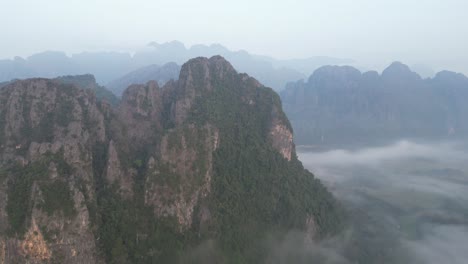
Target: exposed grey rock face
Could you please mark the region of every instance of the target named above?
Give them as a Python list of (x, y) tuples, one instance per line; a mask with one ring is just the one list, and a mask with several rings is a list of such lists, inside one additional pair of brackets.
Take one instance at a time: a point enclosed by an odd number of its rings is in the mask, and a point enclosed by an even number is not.
[(274, 108), (272, 112), (272, 116), (273, 116), (270, 129), (269, 136), (273, 148), (277, 150), (283, 157), (289, 161), (291, 160), (295, 152), (295, 147), (293, 141), (293, 135), (291, 129), (288, 124), (284, 123), (283, 119), (278, 118), (278, 109)]
[(113, 140), (112, 139), (109, 143), (105, 173), (105, 178), (110, 185), (115, 184), (119, 186), (119, 190), (121, 195), (127, 198), (131, 198), (133, 194), (133, 184), (134, 184), (133, 180), (135, 176), (136, 172), (134, 170), (130, 169), (125, 170), (120, 161), (119, 152), (118, 154), (117, 149)]
[(468, 108), (462, 101), (468, 99), (468, 79), (461, 74), (449, 72), (441, 72), (431, 79), (423, 79), (402, 63), (396, 62), (386, 68), (380, 76), (377, 72), (367, 72), (362, 74), (357, 70), (350, 67), (327, 66), (316, 71), (306, 83), (302, 82), (292, 83), (281, 94), (285, 110), (293, 125), (297, 144), (351, 144), (375, 141), (389, 141), (404, 137), (437, 139), (463, 137), (468, 131), (468, 122), (463, 117), (468, 115)]
[[(148, 176), (146, 182), (145, 204), (153, 206), (156, 215), (161, 216), (171, 216), (176, 218), (181, 230), (185, 230), (189, 228), (193, 221), (193, 215), (195, 207), (203, 199), (209, 194), (211, 187), (213, 156), (213, 152), (216, 150), (219, 138), (219, 134), (216, 128), (209, 126), (198, 128), (192, 125), (173, 130), (163, 137), (159, 152), (160, 160), (156, 162), (153, 158), (149, 165)], [(181, 184), (176, 186), (159, 181), (163, 174), (167, 174), (175, 176)], [(175, 138), (179, 140), (176, 147), (173, 146)]]

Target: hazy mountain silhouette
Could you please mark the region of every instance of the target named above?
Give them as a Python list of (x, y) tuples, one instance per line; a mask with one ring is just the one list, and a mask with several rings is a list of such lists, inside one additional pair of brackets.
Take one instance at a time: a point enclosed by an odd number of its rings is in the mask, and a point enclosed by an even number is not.
[(270, 57), (253, 55), (245, 51), (232, 51), (218, 44), (208, 45), (195, 45), (187, 49), (183, 43), (175, 41), (159, 44), (154, 41), (134, 54), (122, 52), (85, 52), (71, 55), (71, 57), (62, 52), (49, 51), (35, 54), (25, 59), (17, 57), (11, 60), (0, 60), (0, 82), (5, 81), (35, 77), (42, 77), (51, 78), (64, 75), (93, 74), (100, 85), (104, 85), (140, 68), (152, 65), (163, 65), (169, 62), (174, 62), (180, 65), (191, 58), (202, 56), (206, 57), (220, 55), (229, 60), (238, 71), (247, 73), (255, 77), (265, 85), (278, 90), (282, 89), (287, 82), (298, 80), (303, 78), (319, 67), (326, 64), (337, 64), (350, 63), (351, 60), (325, 57), (318, 57), (296, 60), (277, 60)]
[(462, 74), (445, 71), (437, 73), (434, 78), (423, 79), (407, 66), (399, 62), (394, 62), (380, 74), (374, 71), (362, 73), (353, 67), (345, 66), (324, 66), (315, 71), (306, 82), (302, 81), (288, 84), (287, 89), (281, 92), (284, 108), (293, 125), (298, 144), (330, 144), (366, 142), (388, 140), (404, 137), (437, 139), (462, 137), (468, 134), (468, 120), (464, 118), (468, 115), (468, 106), (466, 102), (468, 95), (468, 78)]
[(157, 81), (160, 86), (163, 86), (167, 81), (172, 80), (177, 80), (178, 78), (181, 67), (175, 63), (171, 62), (163, 65), (164, 66), (155, 65), (151, 65), (144, 67), (140, 68), (125, 75), (109, 83), (106, 87), (117, 95), (120, 96), (126, 88), (132, 84), (144, 84), (151, 80)]

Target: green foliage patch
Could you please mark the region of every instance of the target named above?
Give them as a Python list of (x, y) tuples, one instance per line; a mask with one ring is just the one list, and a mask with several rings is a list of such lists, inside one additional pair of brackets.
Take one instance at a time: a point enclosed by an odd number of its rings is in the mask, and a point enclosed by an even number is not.
[(61, 180), (57, 180), (50, 182), (45, 182), (40, 185), (44, 201), (41, 205), (41, 209), (45, 211), (50, 217), (54, 212), (59, 211), (63, 212), (64, 216), (69, 218), (73, 216), (76, 212), (74, 207), (74, 203), (71, 192), (68, 185), (65, 181)]
[(6, 208), (10, 225), (9, 235), (13, 236), (17, 235), (22, 237), (27, 228), (27, 222), (30, 217), (33, 204), (31, 200), (33, 182), (38, 182), (43, 192), (45, 202), (40, 204), (41, 208), (44, 208), (47, 213), (51, 214), (59, 209), (67, 216), (71, 216), (74, 211), (74, 207), (69, 188), (66, 182), (57, 180), (51, 183), (48, 177), (49, 166), (52, 161), (57, 165), (57, 171), (60, 176), (66, 178), (72, 172), (72, 168), (63, 160), (62, 153), (60, 152), (56, 154), (47, 154), (40, 160), (24, 166), (17, 164), (9, 165), (6, 171), (8, 175), (8, 188), (7, 190), (8, 200)]

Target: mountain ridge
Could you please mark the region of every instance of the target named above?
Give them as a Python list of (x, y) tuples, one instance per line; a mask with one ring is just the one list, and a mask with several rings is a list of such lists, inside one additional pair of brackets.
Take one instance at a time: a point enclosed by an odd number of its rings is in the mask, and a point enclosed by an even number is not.
[(75, 75), (91, 73), (96, 77), (98, 83), (105, 86), (131, 72), (150, 65), (163, 65), (170, 62), (181, 64), (192, 58), (200, 56), (209, 57), (216, 55), (221, 55), (225, 57), (240, 71), (255, 77), (267, 86), (278, 90), (282, 89), (287, 82), (303, 78), (319, 66), (331, 63), (345, 63), (351, 61), (344, 59), (321, 57), (317, 57), (301, 60), (279, 60), (269, 57), (250, 54), (245, 51), (232, 51), (218, 44), (207, 45), (197, 44), (187, 49), (182, 42), (175, 41), (161, 44), (151, 43), (132, 54), (124, 52), (83, 52), (67, 56), (64, 52), (54, 51), (49, 51), (31, 55), (25, 59), (17, 57), (11, 60), (0, 60), (0, 81), (9, 81), (13, 79), (20, 79), (36, 77), (54, 78), (63, 75)]
[(298, 144), (329, 144), (333, 142), (340, 144), (358, 143), (366, 140), (385, 141), (390, 141), (403, 138), (439, 139), (458, 138), (463, 137), (468, 131), (468, 122), (464, 121), (461, 117), (468, 113), (468, 109), (464, 106), (463, 98), (468, 98), (468, 80), (463, 74), (445, 71), (437, 73), (435, 77), (423, 79), (404, 64), (395, 61), (380, 74), (374, 71), (362, 73), (358, 70), (351, 67), (338, 66), (334, 67), (326, 66), (319, 69), (313, 73), (307, 82), (290, 83), (285, 90), (280, 93), (285, 107), (285, 111), (293, 124)]
[(218, 263), (258, 263), (268, 256), (268, 246), (264, 241), (271, 233), (280, 236), (289, 230), (303, 230), (309, 239), (319, 239), (337, 232), (343, 224), (341, 207), (320, 182), (297, 159), (289, 122), (282, 110), (279, 96), (246, 74), (238, 74), (224, 58), (216, 56), (211, 58), (195, 58), (183, 65), (178, 81), (170, 81), (161, 87), (154, 81), (128, 87), (117, 109), (97, 99), (92, 90), (78, 89), (75, 84), (46, 79), (23, 80), (11, 83), (0, 90), (0, 163), (2, 167), (0, 177), (0, 203), (0, 256), (7, 262), (23, 262), (27, 259), (35, 263), (59, 262), (64, 263), (184, 263), (198, 260), (184, 257), (190, 249), (206, 242), (212, 244), (208, 253)]
[(107, 84), (106, 87), (118, 96), (120, 96), (127, 87), (133, 84), (143, 84), (147, 82), (152, 80), (156, 80), (159, 85), (163, 86), (167, 81), (171, 80), (175, 80), (178, 78), (180, 70), (180, 66), (173, 62), (169, 62), (161, 66), (154, 64), (137, 69)]

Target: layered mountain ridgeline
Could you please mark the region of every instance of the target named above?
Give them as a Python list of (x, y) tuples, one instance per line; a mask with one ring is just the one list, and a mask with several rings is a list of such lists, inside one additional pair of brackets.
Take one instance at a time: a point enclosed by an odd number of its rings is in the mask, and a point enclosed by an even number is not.
[(5, 86), (11, 82), (0, 82), (0, 88), (1, 88)]
[(332, 196), (312, 174), (303, 168), (296, 156), (290, 125), (282, 110), (279, 97), (272, 91), (245, 74), (239, 74), (220, 56), (209, 59), (196, 57), (183, 65), (178, 81), (170, 81), (161, 89), (155, 81), (142, 85), (132, 85), (124, 93), (120, 105), (116, 108), (97, 100), (91, 89), (84, 90), (58, 80), (34, 79), (19, 81), (9, 84), (0, 90), (0, 260), (7, 263), (205, 263), (209, 260), (218, 263), (260, 263), (271, 254), (268, 241), (279, 239), (289, 230), (303, 230), (307, 239), (319, 239), (338, 231), (342, 225), (343, 213)]
[(127, 53), (111, 52), (85, 52), (68, 56), (64, 52), (52, 51), (47, 51), (35, 54), (26, 58), (16, 57), (13, 59), (6, 59), (0, 60), (0, 81), (9, 81), (13, 79), (22, 79), (36, 77), (53, 78), (65, 75), (79, 75), (91, 73), (95, 76), (101, 85), (127, 73), (133, 69), (140, 67), (145, 65), (133, 66), (131, 63), (132, 59), (131, 55)]
[(61, 83), (73, 85), (81, 89), (88, 89), (93, 90), (95, 94), (97, 99), (101, 100), (105, 100), (112, 105), (116, 107), (120, 100), (110, 91), (106, 88), (97, 84), (96, 80), (94, 76), (90, 74), (84, 74), (86, 75), (68, 76), (61, 76), (53, 79)]
[[(0, 60), (0, 82), (35, 77), (53, 78), (64, 75), (75, 75), (91, 73), (95, 76), (99, 84), (112, 87), (116, 81), (134, 71), (138, 73), (146, 72), (145, 68), (151, 65), (163, 65), (170, 62), (181, 64), (192, 58), (200, 56), (208, 57), (216, 55), (221, 55), (228, 59), (238, 71), (245, 72), (259, 80), (264, 84), (277, 90), (283, 89), (286, 83), (304, 78), (308, 74), (320, 66), (332, 63), (336, 64), (351, 63), (352, 61), (344, 59), (325, 57), (317, 57), (295, 60), (277, 60), (269, 57), (250, 54), (245, 51), (232, 51), (218, 44), (208, 45), (194, 45), (189, 48), (177, 41), (159, 44), (153, 42), (132, 54), (124, 52), (84, 52), (68, 56), (62, 52), (47, 51), (24, 58), (18, 57), (11, 59)], [(115, 93), (120, 95), (126, 87), (120, 87)], [(160, 80), (159, 76), (153, 76), (154, 80)]]
[(406, 65), (396, 62), (383, 71), (381, 75), (376, 72), (368, 72), (362, 73), (350, 66), (324, 66), (313, 73), (307, 82), (300, 82), (289, 84), (286, 90), (281, 93), (284, 108), (294, 128), (296, 143), (301, 144), (327, 145), (336, 144), (375, 143), (381, 141), (389, 141), (401, 138), (438, 139), (457, 138), (465, 137), (468, 133), (468, 106), (466, 102), (468, 95), (468, 78), (461, 74), (446, 71), (440, 72), (433, 78), (423, 79), (417, 74), (411, 71)]
[(172, 80), (177, 80), (180, 72), (180, 66), (173, 62), (171, 63), (167, 63), (162, 66), (156, 65), (151, 65), (144, 67), (140, 68), (125, 75), (113, 81), (106, 85), (107, 88), (120, 97), (124, 91), (127, 87), (133, 84), (144, 84), (149, 81), (153, 80), (157, 81), (159, 86), (163, 86), (167, 81)]
[[(64, 84), (73, 85), (81, 89), (88, 89), (93, 91), (97, 99), (101, 100), (105, 100), (112, 105), (116, 107), (120, 100), (110, 91), (106, 88), (97, 84), (94, 76), (90, 74), (85, 74), (83, 75), (75, 75), (61, 76), (54, 79), (53, 80), (60, 83)], [(12, 80), (12, 81), (0, 83), (0, 88), (5, 86), (20, 80)]]

